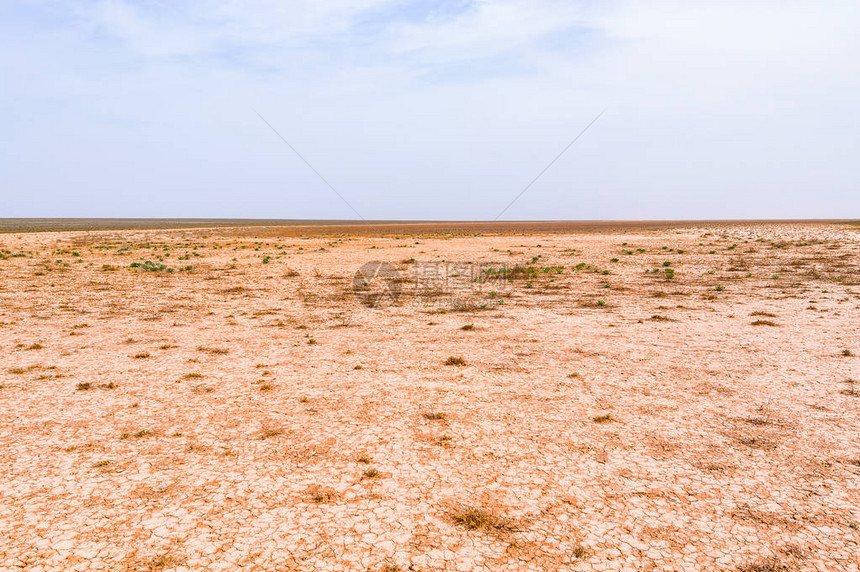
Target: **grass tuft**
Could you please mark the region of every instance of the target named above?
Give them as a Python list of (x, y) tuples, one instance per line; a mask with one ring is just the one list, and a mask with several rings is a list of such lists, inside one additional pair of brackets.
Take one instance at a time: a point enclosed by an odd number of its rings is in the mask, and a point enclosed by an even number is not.
[(450, 515), (452, 520), (455, 524), (463, 527), (469, 530), (474, 530), (486, 532), (499, 531), (503, 531), (510, 528), (508, 520), (500, 517), (481, 507), (465, 507), (456, 511)]
[(284, 431), (281, 429), (274, 428), (264, 429), (260, 437), (261, 440), (263, 440), (280, 436), (284, 434)]
[(338, 496), (336, 491), (329, 487), (325, 487), (318, 485), (312, 485), (305, 491), (312, 503), (321, 504), (335, 500)]
[(214, 348), (203, 346), (202, 345), (197, 347), (197, 351), (198, 351), (215, 355), (224, 355), (229, 353), (229, 350), (224, 348)]

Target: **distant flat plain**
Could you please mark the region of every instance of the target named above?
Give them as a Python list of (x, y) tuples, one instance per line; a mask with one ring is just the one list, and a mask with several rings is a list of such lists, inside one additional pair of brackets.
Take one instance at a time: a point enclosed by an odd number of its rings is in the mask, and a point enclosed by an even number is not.
[(435, 232), (473, 232), (477, 231), (496, 232), (526, 231), (531, 232), (579, 232), (636, 229), (657, 229), (681, 226), (720, 226), (743, 223), (750, 224), (843, 224), (847, 223), (860, 224), (860, 220), (843, 219), (771, 220), (614, 220), (506, 221), (457, 221), (383, 220), (297, 219), (199, 218), (0, 218), (0, 233), (86, 231), (111, 230), (138, 230), (243, 227), (278, 227), (282, 233), (284, 227), (295, 227), (299, 233), (326, 233), (334, 230), (351, 233), (420, 231)]

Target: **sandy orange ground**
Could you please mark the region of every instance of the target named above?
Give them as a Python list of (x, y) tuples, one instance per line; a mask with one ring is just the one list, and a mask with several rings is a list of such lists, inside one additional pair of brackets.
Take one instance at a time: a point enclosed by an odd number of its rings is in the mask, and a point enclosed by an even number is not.
[[(652, 230), (551, 233), (455, 234), (410, 233), (364, 236), (336, 231), (303, 238), (277, 229), (145, 230), (0, 235), (0, 445), (0, 570), (486, 570), (859, 570), (860, 555), (860, 229), (846, 225), (758, 224)], [(440, 261), (521, 265), (512, 282), (442, 282), (425, 291), (427, 271)], [(383, 260), (395, 266), (403, 293), (394, 306), (383, 296), (372, 309), (362, 303), (386, 284), (371, 280), (356, 298), (352, 278), (363, 262)], [(162, 263), (176, 271), (129, 268), (147, 261)]]

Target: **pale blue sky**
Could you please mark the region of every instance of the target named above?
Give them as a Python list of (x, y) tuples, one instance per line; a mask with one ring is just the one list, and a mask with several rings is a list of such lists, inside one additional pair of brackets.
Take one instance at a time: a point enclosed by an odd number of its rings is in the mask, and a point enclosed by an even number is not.
[(505, 219), (860, 218), (860, 5), (856, 2), (625, 1), (489, 0), (480, 1), (330, 0), (149, 0), (0, 0), (0, 217), (199, 217), (354, 218), (354, 214), (256, 117), (255, 108), (368, 219), (492, 219), (604, 107), (606, 114), (505, 214)]

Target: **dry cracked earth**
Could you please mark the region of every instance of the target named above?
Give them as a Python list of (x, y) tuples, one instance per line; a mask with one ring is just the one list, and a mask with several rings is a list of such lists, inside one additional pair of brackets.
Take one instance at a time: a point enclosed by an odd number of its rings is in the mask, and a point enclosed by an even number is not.
[(859, 570), (860, 554), (860, 227), (834, 224), (714, 224), (695, 227), (607, 229), (596, 232), (433, 232), (405, 227), (376, 233), (263, 228), (45, 232), (0, 234), (0, 570), (175, 570), (425, 571), (628, 570)]

